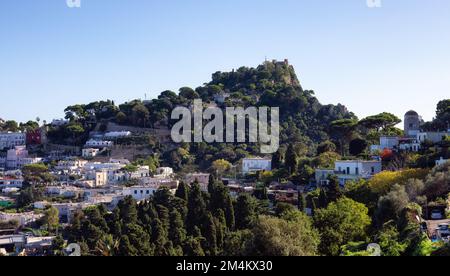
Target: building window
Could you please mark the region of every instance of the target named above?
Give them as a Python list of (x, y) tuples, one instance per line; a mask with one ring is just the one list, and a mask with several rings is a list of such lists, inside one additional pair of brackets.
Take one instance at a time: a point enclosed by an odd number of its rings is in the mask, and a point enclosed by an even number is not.
[(350, 173), (350, 167), (347, 167), (347, 175), (351, 174)]
[(358, 175), (359, 175), (359, 168), (355, 168), (355, 174)]
[(138, 193), (137, 189), (136, 191), (135, 189), (134, 194), (137, 195)]
[(371, 170), (372, 174), (376, 173), (375, 172), (375, 167), (372, 167)]

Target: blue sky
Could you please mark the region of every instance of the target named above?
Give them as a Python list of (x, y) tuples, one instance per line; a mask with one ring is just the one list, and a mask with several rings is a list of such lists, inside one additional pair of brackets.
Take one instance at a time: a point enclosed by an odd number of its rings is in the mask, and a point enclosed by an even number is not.
[(63, 109), (68, 105), (110, 98), (118, 103), (136, 98), (153, 98), (166, 89), (175, 90), (183, 86), (196, 87), (210, 80), (211, 74), (216, 71), (226, 71), (242, 66), (256, 66), (267, 59), (289, 59), (294, 66), (304, 88), (314, 90), (321, 103), (343, 103), (360, 117), (387, 111), (401, 116), (410, 109), (415, 109), (428, 120), (434, 116), (436, 103), (450, 95), (450, 0), (381, 0), (382, 8), (368, 8), (365, 0), (129, 0), (81, 0), (81, 8), (68, 8), (65, 0), (1, 0), (0, 8), (0, 118), (24, 121), (38, 117), (48, 120), (63, 117)]

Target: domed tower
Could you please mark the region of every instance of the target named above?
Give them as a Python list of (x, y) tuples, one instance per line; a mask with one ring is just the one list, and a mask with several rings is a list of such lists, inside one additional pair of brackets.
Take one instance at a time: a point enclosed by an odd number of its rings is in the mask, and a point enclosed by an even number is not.
[(411, 110), (406, 113), (404, 119), (404, 127), (405, 135), (410, 136), (416, 136), (416, 135), (420, 130), (421, 122), (422, 122), (421, 118), (417, 112)]

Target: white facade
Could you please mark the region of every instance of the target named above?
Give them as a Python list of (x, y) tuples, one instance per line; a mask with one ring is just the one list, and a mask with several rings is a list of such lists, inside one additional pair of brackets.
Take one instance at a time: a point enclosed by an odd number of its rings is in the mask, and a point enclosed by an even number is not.
[(24, 133), (13, 133), (7, 132), (9, 133), (0, 133), (0, 150), (13, 148), (17, 146), (21, 146), (26, 145), (26, 134)]
[(62, 160), (61, 162), (60, 160), (55, 168), (55, 169), (59, 170), (70, 171), (74, 171), (83, 168), (88, 162), (89, 161), (81, 160)]
[(155, 177), (163, 177), (163, 178), (167, 177), (171, 177), (174, 173), (173, 169), (169, 167), (159, 167), (161, 168), (157, 168)]
[(354, 160), (350, 161), (335, 161), (335, 173), (338, 177), (341, 185), (345, 185), (347, 181), (353, 180), (364, 179), (370, 179), (376, 174), (380, 173), (382, 170), (382, 165), (381, 161), (371, 161)]
[(82, 157), (85, 158), (92, 158), (97, 156), (100, 150), (95, 148), (84, 148), (82, 151)]
[(242, 171), (245, 175), (246, 174), (253, 172), (262, 171), (271, 171), (272, 169), (272, 161), (271, 159), (257, 158), (247, 158), (242, 160)]
[(417, 134), (417, 139), (419, 143), (422, 143), (426, 141), (430, 141), (434, 143), (437, 143), (442, 141), (445, 140), (446, 136), (450, 136), (450, 132), (421, 132)]
[(105, 133), (104, 137), (107, 139), (116, 139), (131, 136), (131, 132), (129, 131), (118, 131), (116, 132), (109, 132)]
[(32, 158), (28, 156), (28, 151), (27, 151), (25, 146), (17, 146), (13, 149), (8, 150), (6, 160), (6, 168), (11, 169), (19, 169), (26, 165), (34, 164), (42, 162), (42, 158)]
[(18, 222), (20, 226), (24, 226), (28, 224), (36, 221), (43, 217), (43, 214), (35, 214), (34, 212), (22, 213), (6, 213), (0, 212), (0, 221), (4, 222), (11, 221), (16, 221)]
[(96, 140), (90, 139), (92, 140), (87, 141), (85, 145), (85, 147), (90, 148), (106, 148), (111, 147), (115, 144), (111, 141)]
[(1, 177), (0, 178), (0, 188), (22, 188), (23, 184), (23, 180), (24, 179), (20, 178)]
[(124, 190), (124, 195), (127, 196), (132, 196), (136, 201), (140, 201), (149, 199), (158, 189), (154, 187), (148, 186), (136, 186), (132, 187), (126, 188)]
[(438, 160), (436, 160), (436, 166), (441, 166), (449, 162), (450, 160), (450, 159), (443, 159), (442, 157)]

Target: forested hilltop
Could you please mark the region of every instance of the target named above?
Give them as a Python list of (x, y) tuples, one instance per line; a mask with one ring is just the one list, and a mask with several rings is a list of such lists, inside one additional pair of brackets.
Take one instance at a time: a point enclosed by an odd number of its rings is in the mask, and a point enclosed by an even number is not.
[[(246, 107), (251, 106), (259, 106), (280, 107), (281, 139), (281, 146), (285, 149), (291, 144), (303, 144), (311, 156), (315, 154), (317, 145), (332, 138), (331, 122), (343, 119), (356, 120), (356, 116), (343, 105), (322, 105), (314, 95), (314, 91), (303, 89), (292, 65), (287, 60), (282, 62), (274, 61), (266, 62), (256, 68), (242, 67), (231, 72), (217, 72), (213, 74), (210, 82), (194, 89), (187, 87), (180, 88), (178, 93), (171, 91), (164, 91), (155, 99), (147, 101), (135, 100), (118, 105), (109, 100), (69, 106), (64, 110), (69, 123), (65, 125), (55, 126), (48, 123), (48, 137), (50, 143), (82, 146), (88, 139), (91, 131), (106, 131), (108, 123), (114, 123), (123, 126), (160, 130), (169, 129), (174, 122), (169, 120), (172, 110), (178, 106), (190, 106), (194, 99), (202, 99), (205, 104), (214, 103), (221, 107), (230, 106)], [(193, 166), (202, 169), (208, 169), (215, 159), (224, 159), (232, 162), (236, 162), (247, 156), (259, 154), (259, 144), (200, 144), (184, 145), (175, 151), (171, 146), (161, 145), (156, 137), (136, 137), (134, 141), (118, 141), (123, 143), (146, 144), (160, 156), (164, 164), (171, 166), (178, 170)], [(9, 129), (28, 129), (37, 127), (36, 122), (30, 122), (19, 125), (9, 122)]]

